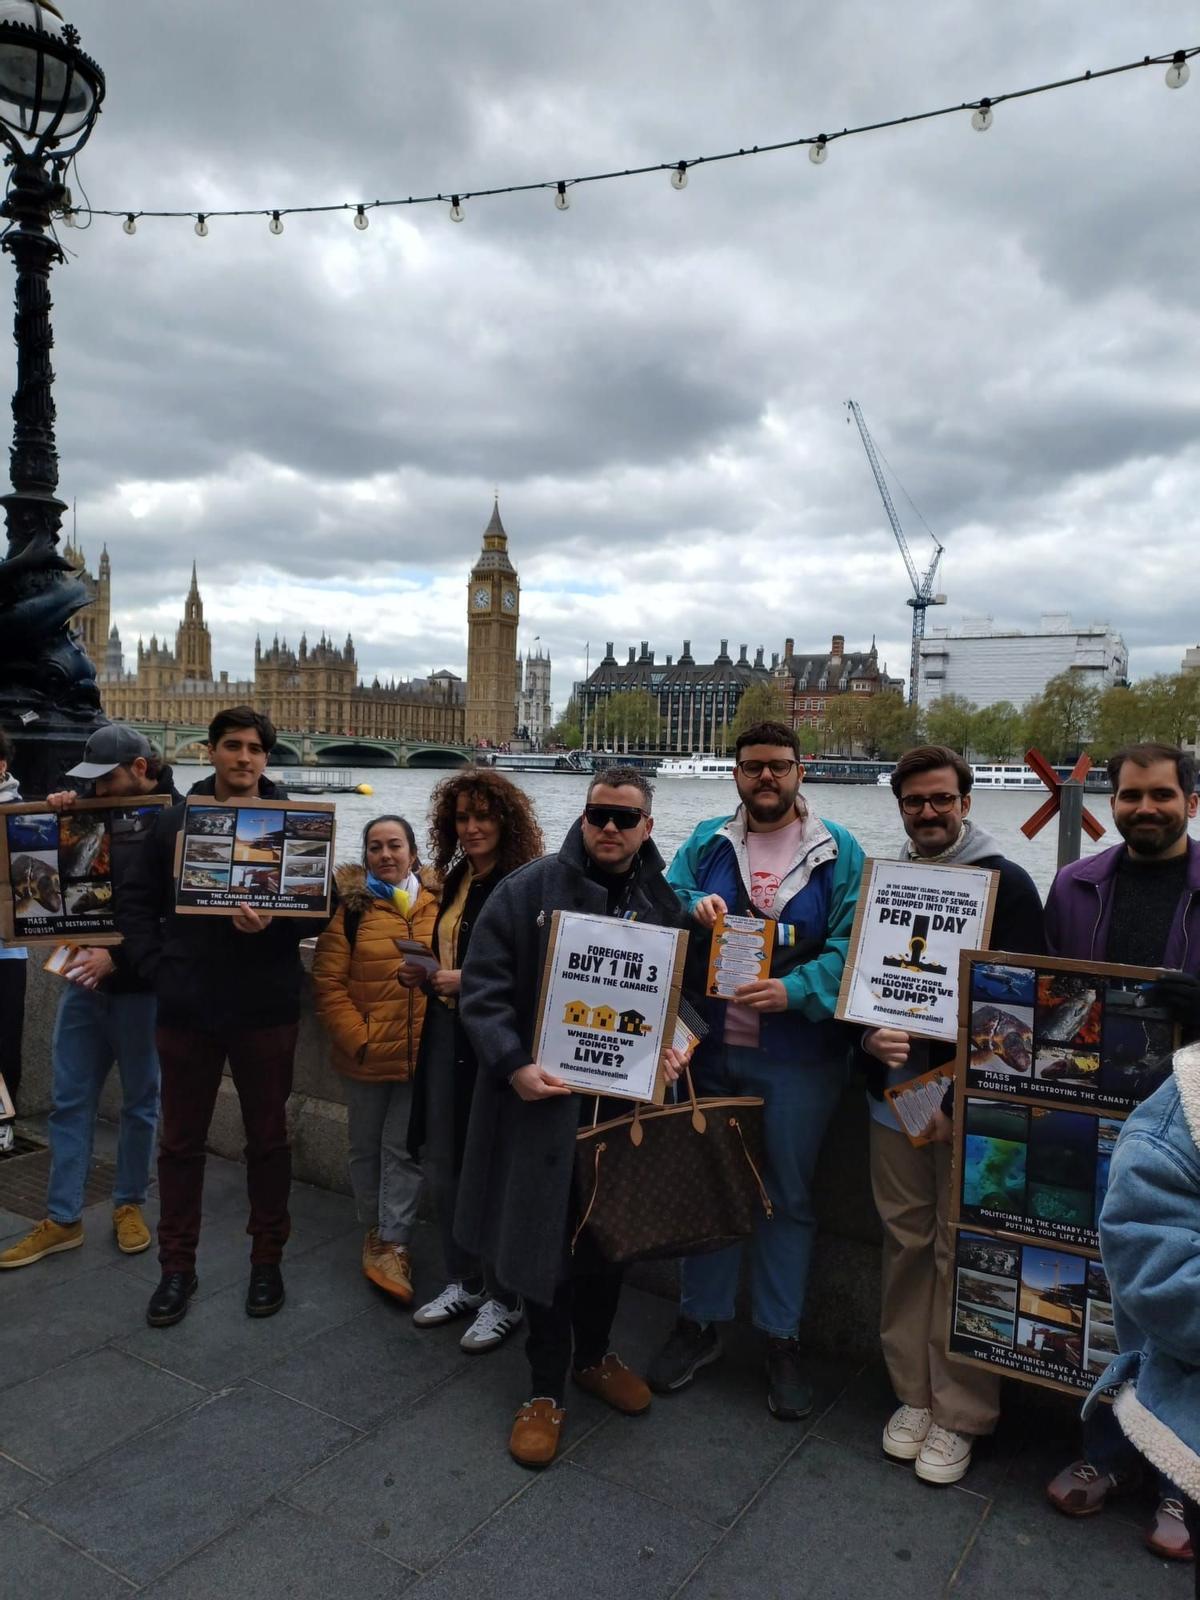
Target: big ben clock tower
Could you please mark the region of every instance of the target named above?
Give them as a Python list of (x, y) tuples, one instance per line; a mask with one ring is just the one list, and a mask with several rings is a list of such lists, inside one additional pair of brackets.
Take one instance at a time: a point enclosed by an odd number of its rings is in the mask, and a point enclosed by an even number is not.
[(483, 548), (471, 572), (468, 587), (468, 652), (465, 730), (468, 744), (483, 741), (496, 745), (506, 742), (513, 736), (516, 720), (517, 666), (517, 640), (519, 616), (519, 580), (508, 554), (507, 536), (500, 518), (497, 499), (483, 538)]

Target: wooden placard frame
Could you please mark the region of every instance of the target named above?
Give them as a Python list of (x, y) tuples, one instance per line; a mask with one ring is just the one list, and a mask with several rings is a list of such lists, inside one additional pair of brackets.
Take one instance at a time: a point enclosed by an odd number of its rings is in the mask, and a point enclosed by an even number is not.
[(564, 919), (593, 922), (602, 927), (604, 943), (613, 948), (620, 946), (622, 931), (632, 926), (642, 929), (652, 927), (659, 933), (674, 938), (668, 981), (661, 1042), (655, 1072), (653, 1092), (649, 1099), (606, 1085), (600, 1090), (571, 1085), (571, 1092), (624, 1100), (637, 1104), (663, 1105), (667, 1088), (662, 1059), (663, 1053), (673, 1042), (681, 995), (688, 938), (687, 930), (588, 913), (556, 911), (551, 913), (549, 934), (540, 986), (533, 1039), (534, 1057), (536, 1061), (544, 1036), (548, 1005), (553, 989), (558, 942)]
[[(1021, 1305), (1023, 1256), (1019, 1253), (1013, 1314), (1013, 1342), (1005, 1358), (999, 1353), (1006, 1348), (997, 1340), (992, 1359), (973, 1355), (954, 1342), (971, 1336), (958, 1333), (960, 1243), (966, 1235), (994, 1243), (995, 1249), (1022, 1252), (1026, 1249), (1084, 1261), (1103, 1271), (1098, 1243), (1052, 1233), (1050, 1220), (1040, 1232), (1036, 1220), (1021, 1213), (1021, 1225), (979, 1220), (963, 1212), (967, 1102), (1023, 1109), (1027, 1114), (1026, 1146), (1030, 1141), (1033, 1112), (1059, 1111), (1091, 1118), (1095, 1124), (1092, 1225), (1076, 1232), (1094, 1232), (1096, 1220), (1095, 1186), (1100, 1160), (1100, 1122), (1124, 1123), (1134, 1105), (1100, 1103), (1098, 1089), (1083, 1096), (1044, 1088), (1037, 1093), (1034, 1075), (1037, 1047), (1036, 976), (1062, 974), (1103, 979), (1127, 979), (1134, 985), (1150, 983), (1161, 975), (1161, 969), (995, 951), (964, 951), (960, 959), (960, 1008), (958, 1049), (954, 1065), (955, 1099), (949, 1218), (953, 1241), (946, 1349), (950, 1359), (1075, 1396), (1088, 1394), (1099, 1372), (1088, 1367), (1093, 1304), (1112, 1305), (1088, 1291), (1095, 1276), (1084, 1266), (1083, 1311), (1078, 1331)], [(978, 964), (1035, 973), (1030, 1055), (1030, 1087), (1021, 1082), (1022, 1093), (969, 1083), (972, 1030), (972, 969)], [(1036, 1359), (1016, 1347), (1020, 1319), (1045, 1324), (1062, 1339), (1077, 1331), (1080, 1344), (1079, 1379), (1075, 1382), (1036, 1371)], [(1100, 1011), (1100, 1035), (1094, 1051), (1102, 1059), (1104, 1048), (1104, 1011)], [(1178, 1045), (1178, 1027), (1172, 1027), (1172, 1048)], [(1106, 1347), (1099, 1352), (1096, 1361), (1110, 1354)], [(1026, 1009), (1020, 1002), (1012, 1002), (1014, 1010)], [(971, 1342), (987, 1345), (988, 1341), (978, 1338)]]
[[(233, 916), (243, 904), (248, 904), (263, 916), (327, 920), (331, 912), (336, 841), (336, 808), (332, 803), (306, 800), (274, 800), (255, 797), (237, 798), (221, 801), (212, 796), (191, 794), (186, 799), (182, 826), (177, 837), (173, 867), (175, 912), (180, 915)], [(206, 837), (202, 832), (189, 833), (188, 814), (226, 808), (235, 813), (242, 810), (278, 812), (329, 815), (330, 826), (325, 857), (322, 898), (310, 906), (280, 905), (279, 900), (296, 898), (282, 894), (288, 837), (285, 822), (278, 863), (280, 890), (272, 892), (250, 885), (228, 890), (229, 898), (216, 905), (200, 905), (186, 901), (181, 896), (206, 892), (183, 884), (186, 848), (189, 839)], [(230, 867), (255, 865), (232, 861), (232, 842)], [(263, 862), (258, 864), (269, 869), (274, 862)], [(236, 837), (236, 818), (230, 833)]]
[[(57, 928), (43, 932), (28, 932), (18, 928), (12, 873), (13, 860), (32, 855), (35, 859), (48, 852), (29, 847), (14, 854), (10, 851), (8, 818), (21, 815), (42, 815), (56, 820), (55, 854), (60, 853), (59, 826), (64, 816), (102, 811), (160, 810), (171, 806), (170, 795), (149, 794), (86, 799), (78, 799), (66, 812), (50, 807), (44, 800), (16, 802), (0, 806), (0, 941), (7, 948), (42, 948), (70, 944), (82, 947), (112, 947), (121, 943), (122, 936), (116, 929), (93, 931), (79, 930), (64, 909)], [(61, 874), (55, 872), (60, 894), (63, 886)], [(110, 921), (113, 913), (110, 909), (105, 915)]]
[(953, 1043), (958, 1033), (957, 1025), (949, 1032), (934, 1032), (922, 1025), (920, 1016), (881, 1014), (871, 1017), (849, 1013), (851, 995), (868, 914), (875, 901), (871, 890), (876, 868), (909, 873), (915, 878), (922, 872), (972, 872), (990, 878), (986, 894), (979, 944), (973, 948), (987, 950), (990, 943), (999, 878), (998, 871), (968, 863), (963, 865), (947, 862), (928, 863), (869, 856), (864, 862), (856, 899), (855, 911), (845, 965), (843, 969), (835, 1013), (836, 1018), (865, 1028), (881, 1026), (899, 1028), (916, 1037)]

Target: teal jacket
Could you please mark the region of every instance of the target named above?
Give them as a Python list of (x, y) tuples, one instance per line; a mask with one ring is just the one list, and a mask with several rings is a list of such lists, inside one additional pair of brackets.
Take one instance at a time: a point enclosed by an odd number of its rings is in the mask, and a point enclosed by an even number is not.
[[(833, 1019), (847, 954), (864, 860), (862, 848), (848, 829), (808, 813), (798, 848), (776, 894), (772, 917), (794, 929), (793, 943), (776, 943), (771, 973), (782, 980), (787, 996), (787, 1010), (761, 1017), (760, 1047), (773, 1057), (833, 1060), (844, 1056), (846, 1043)], [(720, 894), (732, 913), (758, 915), (750, 900), (750, 874), (744, 809), (731, 816), (701, 822), (674, 856), (666, 877), (689, 913), (704, 895)], [(722, 1002), (709, 1005), (712, 1038), (718, 1041), (723, 1033)]]

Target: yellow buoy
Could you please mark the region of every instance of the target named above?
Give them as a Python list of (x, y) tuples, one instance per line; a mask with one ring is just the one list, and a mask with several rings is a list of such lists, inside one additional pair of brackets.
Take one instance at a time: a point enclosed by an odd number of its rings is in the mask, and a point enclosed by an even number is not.
[(365, 796), (371, 796), (374, 792), (371, 784), (365, 782), (358, 785), (355, 792), (360, 795)]

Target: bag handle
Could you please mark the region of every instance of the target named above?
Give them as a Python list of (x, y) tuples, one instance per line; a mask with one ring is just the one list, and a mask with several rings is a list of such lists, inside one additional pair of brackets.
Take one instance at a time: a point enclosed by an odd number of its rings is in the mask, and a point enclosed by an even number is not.
[(768, 1220), (773, 1219), (773, 1206), (762, 1179), (748, 1149), (739, 1119), (731, 1114), (728, 1119), (729, 1126), (735, 1129), (741, 1142), (743, 1153), (757, 1184), (761, 1203)]
[(577, 1241), (589, 1219), (598, 1195), (600, 1159), (606, 1148), (606, 1143), (602, 1141), (597, 1141), (594, 1152), (594, 1175), (592, 1192), (585, 1210), (578, 1224), (571, 1241), (571, 1254), (574, 1254)]

